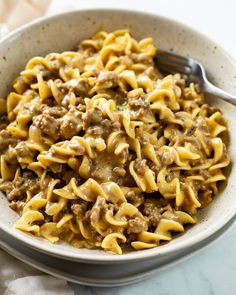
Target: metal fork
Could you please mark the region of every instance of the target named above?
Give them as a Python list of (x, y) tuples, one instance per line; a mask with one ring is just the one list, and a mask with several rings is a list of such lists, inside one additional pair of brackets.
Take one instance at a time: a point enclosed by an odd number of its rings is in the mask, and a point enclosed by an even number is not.
[(178, 73), (182, 74), (187, 81), (187, 83), (193, 82), (198, 84), (201, 92), (211, 94), (220, 98), (236, 106), (236, 96), (230, 94), (215, 86), (211, 83), (207, 79), (205, 70), (202, 64), (195, 60), (191, 58), (189, 58), (166, 51), (162, 50), (158, 50), (157, 55), (155, 61), (157, 65), (158, 69), (166, 73)]

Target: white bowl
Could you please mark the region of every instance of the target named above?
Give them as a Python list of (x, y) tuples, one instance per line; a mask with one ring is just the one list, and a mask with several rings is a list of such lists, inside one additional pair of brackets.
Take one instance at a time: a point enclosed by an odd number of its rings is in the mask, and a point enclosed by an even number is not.
[(224, 239), (224, 235), (236, 220), (234, 218), (208, 239), (196, 244), (188, 249), (179, 253), (175, 253), (161, 258), (155, 257), (141, 262), (134, 260), (126, 264), (89, 264), (76, 261), (71, 261), (58, 258), (35, 250), (29, 247), (23, 243), (13, 238), (5, 232), (0, 231), (1, 238), (0, 243), (0, 247), (18, 259), (37, 269), (65, 280), (80, 284), (92, 286), (107, 287), (121, 286), (134, 283), (145, 279), (150, 276), (158, 275), (159, 272), (171, 267), (180, 262), (182, 262), (191, 257), (195, 254), (210, 246), (217, 241), (219, 237)]
[[(30, 58), (37, 55), (44, 55), (50, 52), (59, 52), (74, 49), (81, 40), (90, 37), (97, 31), (103, 29), (109, 31), (122, 28), (128, 28), (135, 38), (153, 37), (155, 43), (158, 47), (172, 50), (183, 55), (194, 57), (203, 63), (207, 70), (208, 78), (218, 86), (232, 93), (236, 93), (236, 66), (234, 62), (223, 49), (210, 40), (199, 33), (175, 21), (155, 15), (139, 12), (135, 12), (124, 10), (113, 10), (98, 9), (75, 11), (39, 20), (21, 28), (1, 40), (0, 45), (0, 97), (4, 96), (9, 92), (12, 82)], [(212, 104), (219, 106), (228, 122), (230, 133), (230, 141), (229, 152), (232, 160), (232, 164), (226, 188), (218, 195), (208, 207), (200, 211), (198, 215), (198, 223), (165, 245), (152, 249), (126, 253), (121, 256), (109, 254), (99, 250), (77, 249), (65, 243), (51, 244), (45, 240), (28, 235), (14, 229), (13, 225), (18, 216), (8, 206), (8, 202), (4, 196), (0, 195), (0, 229), (30, 246), (42, 252), (65, 259), (90, 263), (108, 264), (121, 263), (126, 263), (139, 260), (147, 260), (160, 257), (161, 260), (166, 259), (175, 253), (186, 251), (198, 243), (205, 241), (222, 228), (235, 216), (236, 210), (235, 194), (236, 184), (234, 177), (236, 173), (236, 168), (234, 164), (234, 157), (236, 153), (236, 108), (218, 99), (211, 98)]]

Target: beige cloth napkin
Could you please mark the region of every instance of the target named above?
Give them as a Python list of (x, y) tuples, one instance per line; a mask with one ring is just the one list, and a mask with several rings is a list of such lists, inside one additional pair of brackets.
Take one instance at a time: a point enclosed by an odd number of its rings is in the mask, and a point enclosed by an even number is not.
[(53, 294), (62, 295), (73, 295), (74, 293), (70, 287), (68, 286), (66, 281), (59, 279), (53, 277), (49, 275), (45, 275), (31, 267), (17, 260), (4, 252), (5, 251), (0, 250), (0, 260), (1, 264), (0, 269), (0, 294), (3, 295), (55, 295)]
[(3, 27), (4, 25), (4, 33), (11, 30), (16, 28), (30, 21), (43, 15), (50, 4), (51, 0), (1, 0), (0, 3), (0, 22)]
[[(61, 295), (73, 295), (74, 293), (65, 280), (55, 278), (49, 275), (46, 275), (23, 263), (12, 257), (0, 249), (0, 295), (55, 295), (53, 294)], [(46, 13), (48, 8), (51, 3), (51, 0), (0, 0), (0, 38), (5, 35), (10, 31), (34, 19), (42, 16)], [(59, 2), (57, 2), (56, 7), (58, 6)], [(50, 11), (51, 15), (54, 11)]]
[(73, 295), (74, 293), (67, 283), (66, 281), (46, 275), (35, 269), (23, 263), (12, 257), (6, 253), (4, 251), (0, 250), (0, 292), (1, 295), (55, 295), (53, 294), (62, 295)]

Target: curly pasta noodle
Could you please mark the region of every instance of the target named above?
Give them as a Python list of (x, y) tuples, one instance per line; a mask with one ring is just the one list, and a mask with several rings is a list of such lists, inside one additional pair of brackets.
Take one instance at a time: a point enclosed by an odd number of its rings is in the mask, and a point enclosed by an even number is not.
[(174, 232), (183, 232), (185, 223), (195, 224), (197, 209), (207, 205), (218, 191), (218, 182), (227, 179), (221, 170), (231, 163), (221, 136), (228, 129), (219, 110), (204, 103), (204, 97), (194, 84), (186, 85), (185, 80), (178, 74), (163, 77), (154, 64), (156, 49), (150, 37), (137, 42), (125, 29), (109, 33), (101, 31), (90, 39), (81, 42), (78, 50), (60, 53), (51, 53), (44, 57), (33, 57), (13, 83), (14, 91), (9, 94), (6, 101), (0, 98), (0, 151), (1, 155), (0, 168), (1, 175), (0, 190), (6, 193), (11, 208), (19, 212), (20, 218), (15, 225), (17, 229), (48, 239), (52, 243), (64, 240), (76, 247), (100, 248), (119, 254), (126, 248), (131, 247), (137, 250), (155, 247), (166, 241), (170, 241)]

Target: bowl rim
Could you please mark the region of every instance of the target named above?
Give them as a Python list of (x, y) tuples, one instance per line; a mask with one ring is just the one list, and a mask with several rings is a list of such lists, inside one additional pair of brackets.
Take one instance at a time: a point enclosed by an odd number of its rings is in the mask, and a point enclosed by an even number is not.
[[(68, 260), (74, 260), (89, 263), (107, 264), (110, 263), (127, 263), (133, 260), (143, 260), (152, 258), (154, 256), (163, 256), (176, 251), (183, 250), (190, 247), (196, 243), (200, 242), (209, 238), (236, 215), (236, 205), (235, 208), (231, 207), (223, 217), (212, 224), (205, 230), (187, 238), (187, 240), (180, 241), (175, 244), (168, 243), (164, 249), (160, 246), (155, 248), (130, 252), (119, 255), (101, 255), (90, 250), (92, 253), (80, 253), (78, 248), (78, 253), (70, 252), (66, 249), (53, 248), (53, 245), (40, 243), (40, 240), (28, 234), (16, 231), (9, 232), (8, 227), (4, 224), (0, 223), (0, 228), (8, 234), (22, 242), (30, 247), (53, 256)], [(194, 28), (174, 19), (156, 13), (144, 12), (139, 10), (135, 10), (118, 8), (87, 8), (83, 9), (78, 9), (40, 18), (30, 22), (20, 27), (0, 39), (0, 48), (6, 42), (19, 38), (21, 34), (31, 28), (45, 24), (49, 21), (58, 20), (61, 18), (71, 15), (77, 15), (88, 12), (89, 13), (103, 12), (112, 13), (131, 13), (133, 16), (138, 15), (160, 19), (163, 21), (167, 22), (173, 26), (176, 24), (184, 29), (184, 30), (191, 31), (197, 36), (209, 43), (214, 43), (218, 48), (224, 57), (236, 68), (236, 62), (232, 56), (220, 45)]]
[[(179, 253), (174, 259), (170, 260), (166, 263), (164, 263), (159, 267), (157, 261), (154, 267), (152, 265), (152, 269), (145, 272), (138, 272), (131, 276), (116, 280), (114, 279), (106, 281), (104, 280), (97, 280), (91, 279), (87, 277), (72, 276), (67, 274), (66, 272), (62, 272), (56, 268), (56, 264), (52, 267), (45, 266), (41, 261), (36, 261), (34, 257), (32, 259), (28, 254), (20, 253), (16, 248), (15, 250), (12, 246), (8, 247), (8, 243), (4, 240), (2, 247), (5, 251), (29, 265), (38, 269), (38, 270), (45, 271), (50, 274), (69, 281), (80, 284), (90, 286), (103, 287), (112, 287), (126, 285), (131, 284), (155, 274), (160, 272), (187, 260), (197, 254), (201, 254), (201, 252), (208, 249), (214, 245), (226, 235), (232, 229), (236, 221), (234, 216), (227, 224), (211, 236), (208, 241), (202, 241), (195, 245), (193, 251), (189, 249), (185, 252)], [(27, 246), (23, 245), (27, 250), (31, 250)], [(55, 259), (59, 259), (57, 263), (61, 262), (59, 258)], [(75, 264), (78, 262), (74, 262)]]

